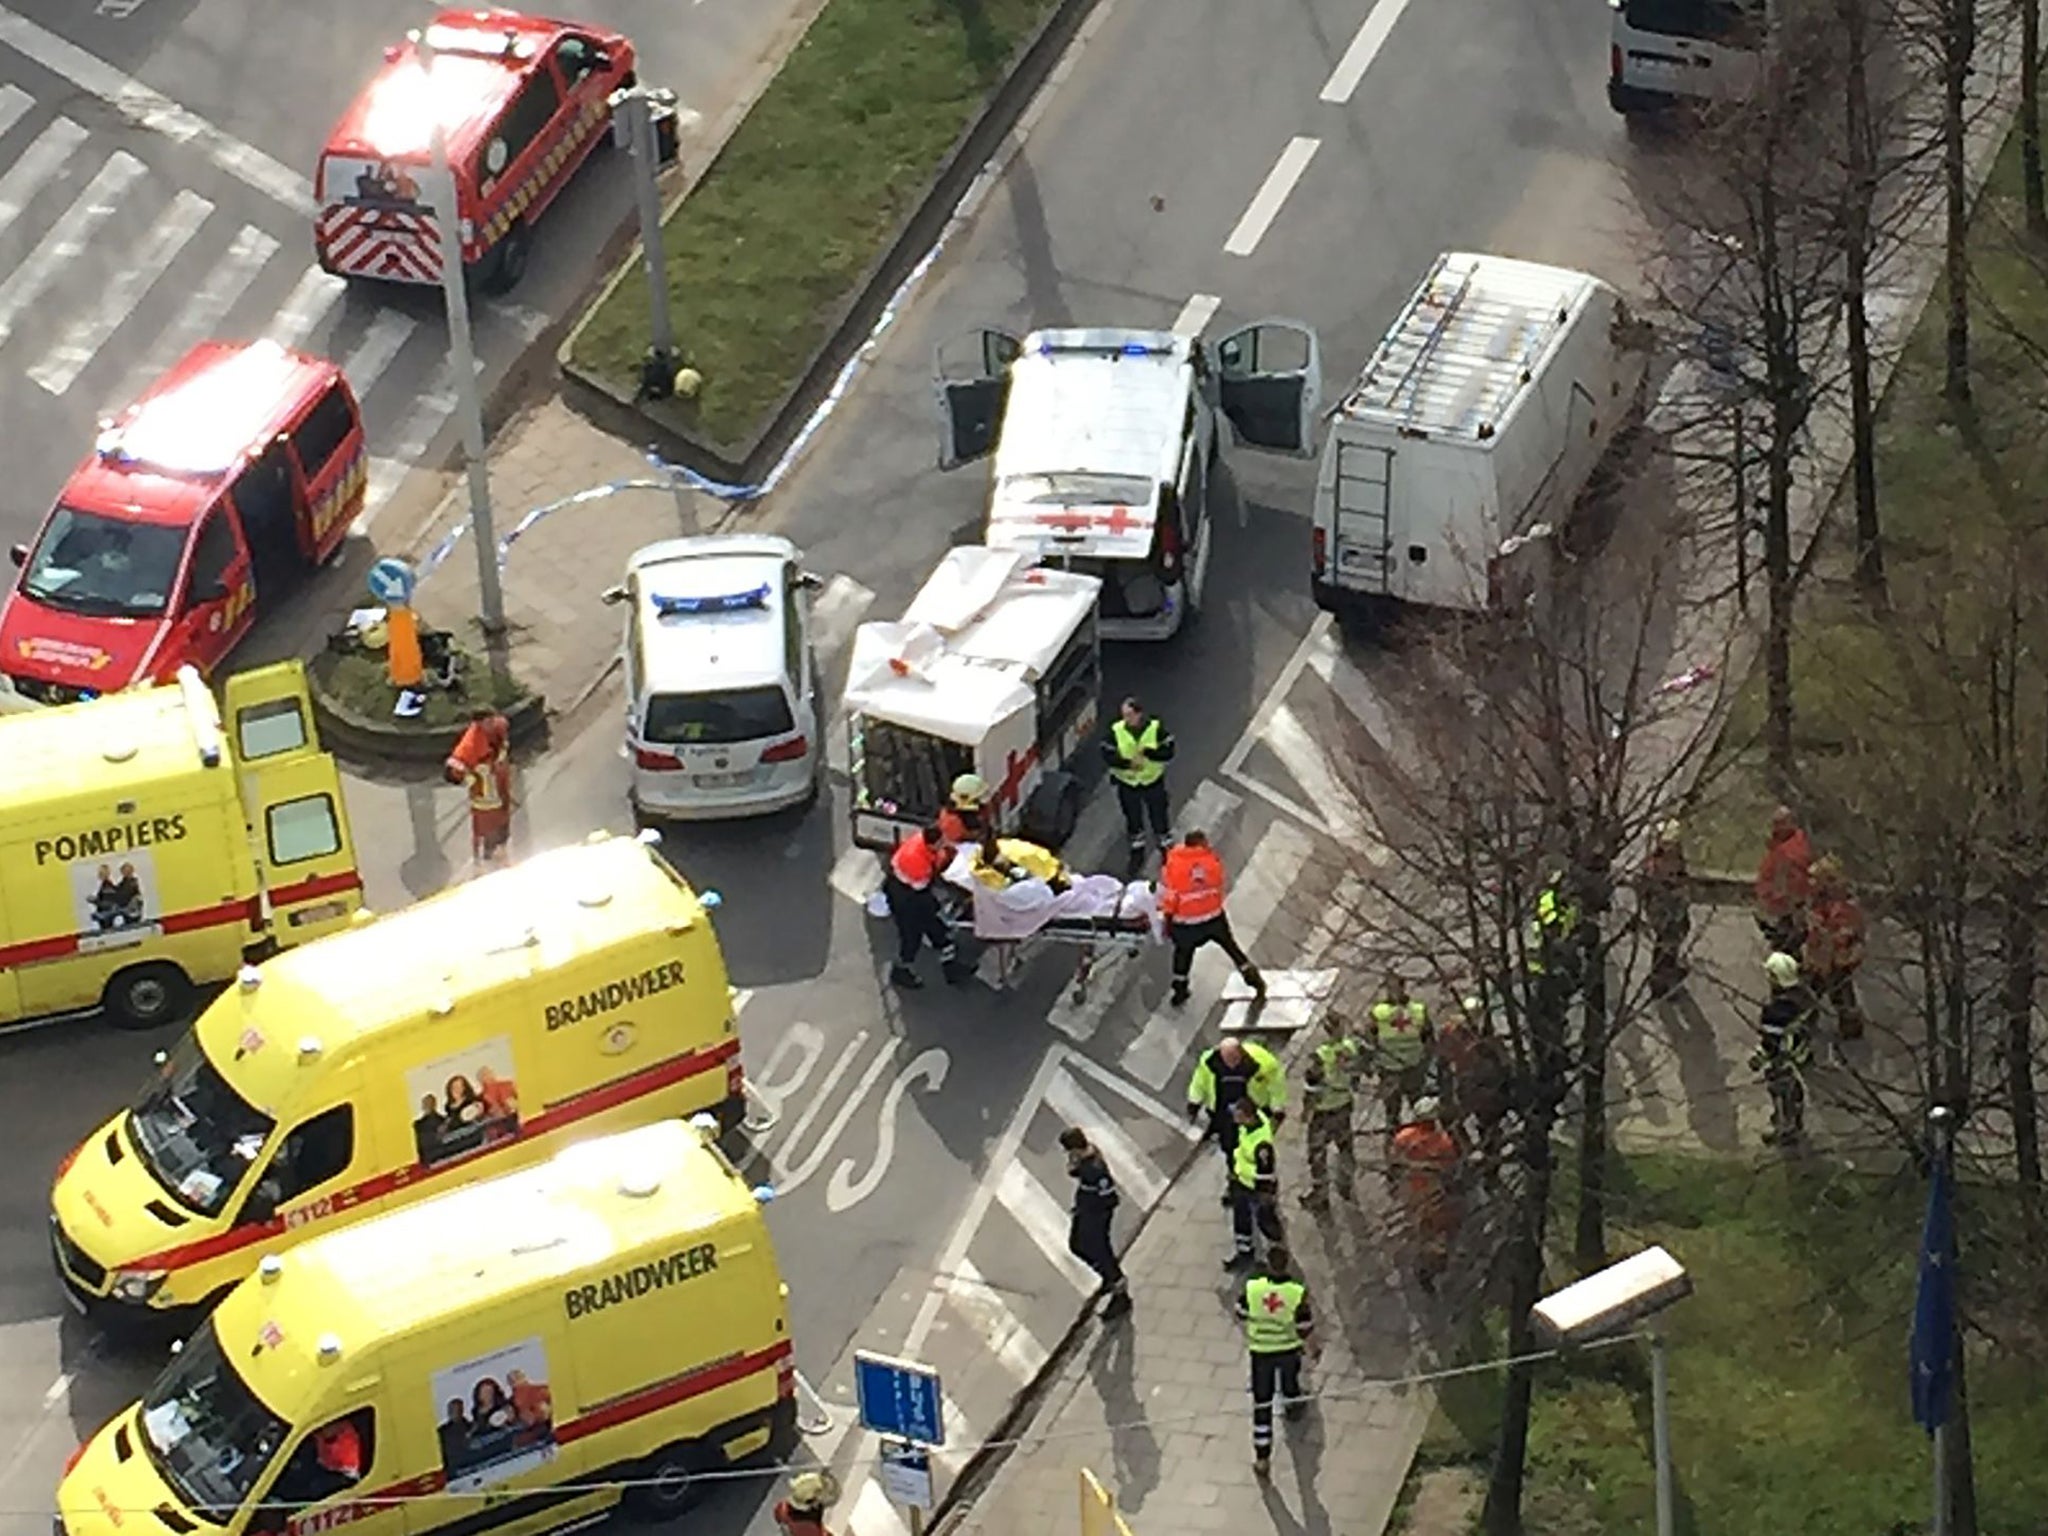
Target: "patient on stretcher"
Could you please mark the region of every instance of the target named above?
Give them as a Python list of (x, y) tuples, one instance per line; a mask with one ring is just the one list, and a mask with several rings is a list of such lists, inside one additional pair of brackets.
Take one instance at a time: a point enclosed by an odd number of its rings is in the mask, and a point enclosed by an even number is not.
[(977, 847), (959, 849), (945, 876), (948, 882), (972, 895), (973, 929), (978, 939), (995, 942), (1016, 941), (1052, 930), (1071, 937), (1148, 935), (1157, 942), (1164, 939), (1152, 886), (1142, 881), (1128, 883), (1110, 875), (1074, 875), (1051, 850), (1020, 838), (989, 838)]

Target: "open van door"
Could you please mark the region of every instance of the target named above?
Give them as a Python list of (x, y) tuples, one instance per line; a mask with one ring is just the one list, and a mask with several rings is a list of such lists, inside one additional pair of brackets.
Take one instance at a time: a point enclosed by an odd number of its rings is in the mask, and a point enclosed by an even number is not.
[(994, 448), (1009, 395), (1009, 367), (1022, 352), (1021, 340), (1006, 333), (985, 328), (941, 344), (934, 352), (934, 383), (941, 424), (940, 469), (949, 470), (987, 455)]
[(1314, 424), (1321, 402), (1321, 372), (1319, 342), (1314, 330), (1298, 322), (1272, 318), (1229, 334), (1216, 343), (1221, 404), (1240, 444), (1306, 458), (1314, 454)]
[(342, 928), (362, 903), (360, 876), (337, 765), (320, 747), (304, 670), (298, 661), (290, 661), (235, 674), (224, 684), (224, 723), (238, 771), (244, 813), (263, 889), (268, 931), (284, 948)]

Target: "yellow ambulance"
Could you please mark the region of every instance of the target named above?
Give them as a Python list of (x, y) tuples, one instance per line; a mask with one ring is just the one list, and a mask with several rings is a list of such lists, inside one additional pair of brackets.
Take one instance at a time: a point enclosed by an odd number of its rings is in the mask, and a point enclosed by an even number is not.
[(118, 1414), (76, 1453), (57, 1490), (57, 1536), (120, 1536), (139, 1527), (243, 1536), (309, 1536), (347, 1526), (354, 1536), (538, 1532), (589, 1520), (618, 1503), (642, 1518), (665, 1521), (693, 1504), (706, 1475), (753, 1456), (786, 1456), (795, 1439), (794, 1371), (785, 1286), (757, 1198), (701, 1129), (671, 1119), (569, 1148), (548, 1162), (266, 1257), (198, 1328), (140, 1402)]
[(71, 705), (0, 715), (0, 1026), (98, 1008), (116, 1024), (143, 1029), (182, 1015), (196, 986), (230, 979), (245, 959), (344, 927), (361, 904), (361, 883), (335, 763), (320, 747), (302, 667), (295, 660), (227, 678), (224, 713), (194, 669), (183, 669), (172, 683)]
[(132, 1316), (144, 1310), (177, 1313), (215, 1298), (276, 1247), (543, 1157), (571, 1138), (707, 1109), (736, 1122), (744, 1094), (726, 966), (702, 903), (649, 842), (604, 836), (537, 856), (380, 919), (363, 913), (352, 928), (249, 969), (201, 1015), (132, 1106), (94, 1133), (61, 1165), (52, 1195), (52, 1240), (59, 1274), (79, 1310)]

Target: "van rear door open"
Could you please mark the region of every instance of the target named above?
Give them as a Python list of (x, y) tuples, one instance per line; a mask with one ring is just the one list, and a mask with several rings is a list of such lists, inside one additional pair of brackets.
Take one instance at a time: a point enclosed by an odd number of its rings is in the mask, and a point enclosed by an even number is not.
[(274, 936), (281, 947), (300, 943), (343, 927), (360, 904), (361, 883), (336, 764), (317, 746), (308, 689), (301, 669), (287, 663), (236, 674), (225, 684), (225, 716), (242, 788), (242, 802)]

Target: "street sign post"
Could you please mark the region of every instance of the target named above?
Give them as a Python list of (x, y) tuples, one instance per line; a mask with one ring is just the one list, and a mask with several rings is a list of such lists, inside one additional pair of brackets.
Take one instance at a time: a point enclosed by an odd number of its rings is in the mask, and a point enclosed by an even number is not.
[(865, 1351), (856, 1351), (854, 1370), (857, 1404), (862, 1425), (879, 1436), (936, 1448), (944, 1446), (943, 1403), (939, 1374), (922, 1364), (887, 1357)]
[(885, 1492), (893, 1502), (912, 1511), (914, 1524), (918, 1515), (931, 1509), (935, 1503), (930, 1453), (926, 1448), (895, 1440), (883, 1440), (881, 1447), (879, 1480)]

